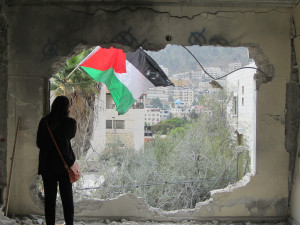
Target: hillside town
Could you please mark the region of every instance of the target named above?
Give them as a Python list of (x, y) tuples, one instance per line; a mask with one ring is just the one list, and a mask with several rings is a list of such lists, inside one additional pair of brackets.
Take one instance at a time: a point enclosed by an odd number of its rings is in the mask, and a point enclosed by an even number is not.
[[(106, 90), (106, 130), (103, 134), (106, 138), (103, 143), (108, 143), (113, 142), (117, 136), (125, 144), (138, 149), (143, 148), (145, 142), (155, 138), (152, 134), (150, 127), (165, 120), (177, 117), (182, 119), (189, 120), (193, 114), (199, 115), (202, 113), (207, 114), (211, 113), (202, 105), (199, 100), (202, 95), (212, 94), (218, 92), (220, 88), (215, 88), (210, 84), (212, 77), (217, 78), (224, 77), (217, 80), (221, 88), (232, 95), (227, 111), (227, 115), (236, 128), (236, 133), (240, 137), (245, 136), (252, 151), (254, 142), (252, 137), (254, 137), (255, 111), (255, 82), (254, 77), (256, 65), (253, 60), (249, 60), (249, 64), (244, 66), (248, 68), (242, 69), (241, 62), (234, 62), (229, 64), (227, 70), (223, 70), (218, 67), (212, 67), (204, 68), (206, 73), (202, 70), (185, 72), (176, 74), (168, 74), (169, 69), (160, 64), (160, 66), (174, 84), (174, 87), (162, 87), (150, 88), (131, 108), (125, 115), (116, 115), (114, 103), (110, 95), (108, 90)], [(99, 138), (96, 145), (100, 146)]]

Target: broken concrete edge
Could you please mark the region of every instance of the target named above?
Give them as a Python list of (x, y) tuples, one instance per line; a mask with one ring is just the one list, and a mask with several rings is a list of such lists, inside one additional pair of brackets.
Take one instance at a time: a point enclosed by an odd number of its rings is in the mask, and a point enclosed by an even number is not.
[(256, 175), (253, 173), (247, 173), (242, 179), (233, 184), (229, 184), (228, 186), (222, 189), (219, 189), (211, 191), (211, 194), (212, 198), (217, 195), (219, 194), (228, 192), (229, 193), (233, 192), (234, 190), (245, 186), (250, 182), (252, 177)]
[(125, 217), (127, 218), (119, 217), (110, 217), (112, 216), (104, 217), (79, 217), (75, 216), (75, 221), (79, 221), (92, 222), (109, 220), (110, 221), (115, 221), (117, 222), (125, 220), (129, 222), (130, 221), (140, 222), (163, 223), (171, 223), (192, 222), (211, 223), (215, 224), (224, 223), (228, 224), (235, 223), (247, 223), (264, 224), (268, 223), (271, 224), (284, 223), (290, 221), (289, 218), (285, 217), (286, 216), (280, 217), (282, 216), (276, 217), (214, 217), (192, 218), (186, 218), (166, 219), (162, 220), (154, 219), (142, 219), (138, 217)]
[[(83, 217), (85, 221), (91, 220), (108, 219), (117, 221), (123, 219), (137, 221), (141, 221), (180, 222), (185, 220), (202, 221), (220, 220), (221, 221), (251, 221), (262, 222), (266, 220), (279, 222), (287, 220), (287, 217), (279, 213), (275, 216), (270, 217), (258, 214), (254, 215), (252, 212), (254, 208), (261, 210), (269, 210), (268, 206), (273, 204), (269, 204), (265, 207), (260, 206), (267, 201), (274, 201), (271, 199), (244, 199), (242, 203), (245, 207), (249, 208), (249, 215), (239, 216), (231, 216), (226, 217), (222, 216), (213, 216), (212, 211), (219, 210), (223, 207), (229, 207), (231, 204), (236, 205), (234, 199), (228, 203), (224, 205), (224, 199), (230, 198), (232, 193), (236, 190), (245, 187), (251, 180), (254, 175), (252, 172), (244, 176), (241, 180), (234, 184), (229, 185), (225, 188), (211, 191), (211, 198), (204, 202), (197, 203), (195, 209), (184, 209), (171, 211), (167, 211), (149, 206), (142, 197), (137, 197), (131, 193), (123, 194), (111, 199), (83, 199), (75, 202), (75, 218), (79, 219)], [(58, 202), (57, 207), (58, 217), (62, 219), (62, 207), (60, 202)], [(39, 199), (41, 204), (38, 204), (40, 209), (44, 207), (41, 199)], [(40, 197), (36, 196), (36, 200)]]
[[(241, 180), (234, 184), (229, 185), (225, 188), (211, 191), (211, 198), (203, 202), (197, 203), (195, 209), (185, 209), (170, 211), (165, 211), (161, 209), (152, 207), (141, 197), (136, 197), (133, 193), (122, 194), (115, 198), (107, 199), (83, 199), (75, 202), (75, 216), (76, 220), (92, 221), (102, 219), (108, 219), (118, 221), (122, 219), (137, 221), (149, 221), (172, 222), (180, 222), (185, 220), (202, 221), (210, 221), (214, 220), (227, 221), (250, 221), (250, 219), (257, 221), (265, 221), (265, 219), (272, 221), (286, 221), (287, 218), (282, 216), (274, 217), (249, 217), (245, 216), (237, 217), (199, 216), (199, 212), (205, 211), (211, 207), (218, 208), (218, 200), (229, 197), (234, 190), (244, 187), (249, 183), (254, 175), (253, 173), (247, 173)], [(37, 185), (31, 185), (31, 197), (40, 209), (43, 209), (43, 201), (38, 196), (38, 192)], [(63, 215), (61, 203), (57, 201), (57, 208), (58, 218), (63, 219)], [(125, 214), (124, 211), (128, 211)]]
[(264, 53), (260, 46), (250, 43), (246, 43), (240, 46), (242, 46), (247, 47), (249, 51), (249, 58), (253, 59), (254, 60), (256, 65), (259, 70), (257, 70), (255, 76), (254, 75), (254, 79), (256, 82), (256, 90), (259, 90), (260, 86), (265, 83), (271, 82), (275, 76), (275, 71), (274, 64), (270, 63), (269, 59)]

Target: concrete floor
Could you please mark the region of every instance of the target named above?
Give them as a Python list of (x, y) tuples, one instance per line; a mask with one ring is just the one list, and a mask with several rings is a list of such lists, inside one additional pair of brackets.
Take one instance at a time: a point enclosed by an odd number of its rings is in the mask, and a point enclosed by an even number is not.
[[(269, 225), (274, 224), (281, 225), (285, 225), (289, 224), (284, 222), (278, 223), (249, 223), (251, 222), (243, 223), (219, 223), (201, 222), (189, 222), (171, 223), (166, 223), (148, 222), (139, 222), (128, 221), (126, 222), (120, 223), (122, 222), (112, 222), (107, 224), (116, 225), (176, 225), (190, 225), (194, 224), (209, 225), (216, 225), (214, 224), (223, 225)], [(98, 222), (89, 223), (83, 222), (85, 223), (79, 222), (81, 223), (75, 223), (75, 225), (103, 225), (108, 223), (96, 223)]]
[[(144, 222), (130, 221), (123, 219), (120, 221), (111, 221), (108, 219), (102, 220), (104, 219), (97, 221), (76, 221), (75, 220), (74, 225), (191, 225), (195, 224), (204, 225), (269, 225), (273, 224), (278, 225), (288, 225), (289, 223), (284, 221), (282, 222), (266, 222), (262, 223), (242, 222), (221, 222), (216, 220), (214, 221), (203, 222), (189, 221), (184, 221), (176, 223), (168, 222), (154, 222), (148, 221)], [(45, 225), (45, 220), (43, 216), (34, 215), (30, 215), (21, 217), (10, 218), (6, 217), (2, 215), (0, 215), (0, 225), (30, 225), (34, 224)], [(56, 225), (63, 225), (65, 221), (59, 220), (56, 223)]]

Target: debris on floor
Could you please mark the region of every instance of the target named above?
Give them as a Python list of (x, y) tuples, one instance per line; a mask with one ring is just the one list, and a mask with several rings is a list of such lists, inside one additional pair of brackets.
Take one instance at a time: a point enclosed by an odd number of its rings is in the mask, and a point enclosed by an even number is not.
[[(261, 223), (241, 222), (224, 222), (216, 220), (207, 222), (191, 221), (184, 221), (175, 223), (173, 222), (161, 222), (147, 221), (143, 222), (135, 221), (127, 221), (126, 219), (122, 219), (119, 221), (112, 221), (108, 219), (101, 219), (97, 221), (75, 221), (73, 225), (192, 225), (196, 224), (201, 225), (275, 225), (288, 225), (288, 222), (265, 222)], [(9, 218), (2, 215), (0, 215), (0, 225), (35, 225), (33, 224), (40, 225), (45, 225), (45, 220), (43, 216), (35, 215), (30, 215), (22, 217)], [(57, 221), (55, 225), (64, 225), (64, 221)]]

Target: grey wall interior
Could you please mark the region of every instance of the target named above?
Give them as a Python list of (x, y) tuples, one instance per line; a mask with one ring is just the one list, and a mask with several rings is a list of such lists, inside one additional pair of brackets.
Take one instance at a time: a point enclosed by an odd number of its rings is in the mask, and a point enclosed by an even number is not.
[[(250, 56), (267, 75), (260, 74), (257, 78), (258, 91), (257, 98), (257, 173), (246, 178), (236, 185), (225, 190), (212, 193), (212, 198), (207, 202), (197, 204), (196, 208), (187, 211), (167, 212), (151, 208), (142, 201), (130, 195), (111, 200), (83, 201), (76, 207), (76, 215), (84, 217), (132, 217), (140, 219), (173, 220), (235, 217), (240, 218), (286, 218), (289, 214), (288, 199), (290, 195), (288, 178), (290, 157), (285, 147), (286, 135), (285, 115), (286, 109), (286, 84), (290, 82), (291, 60), (291, 17), (299, 11), (299, 7), (255, 7), (229, 6), (212, 7), (199, 5), (161, 4), (132, 6), (131, 5), (67, 3), (41, 4), (27, 4), (21, 1), (13, 4), (6, 4), (2, 1), (0, 19), (0, 61), (1, 84), (0, 97), (0, 116), (7, 119), (0, 120), (0, 192), (5, 187), (15, 133), (17, 118), (22, 118), (18, 137), (16, 161), (12, 185), (10, 211), (17, 214), (42, 213), (42, 206), (35, 196), (38, 150), (35, 145), (35, 139), (37, 124), (44, 112), (47, 79), (62, 67), (66, 58), (76, 55), (84, 48), (99, 45), (107, 47), (113, 44), (126, 50), (134, 49), (140, 46), (148, 50), (158, 50), (164, 48), (166, 44), (189, 45), (199, 44), (204, 45), (244, 46), (249, 48)], [(298, 127), (293, 126), (287, 131), (292, 137), (287, 144), (297, 142)], [(298, 30), (299, 17), (295, 16), (295, 30)], [(297, 90), (292, 91), (292, 101), (298, 103), (293, 94), (297, 94)], [(295, 52), (300, 54), (297, 36)], [(292, 120), (297, 123), (295, 108)], [(298, 210), (298, 201), (291, 206)], [(206, 39), (196, 38), (201, 33)], [(295, 145), (289, 152), (297, 150), (297, 145)], [(0, 204), (4, 204), (3, 192)], [(173, 37), (170, 41), (166, 40), (166, 36)], [(297, 87), (298, 82), (293, 80)], [(294, 219), (300, 221), (295, 215)]]

